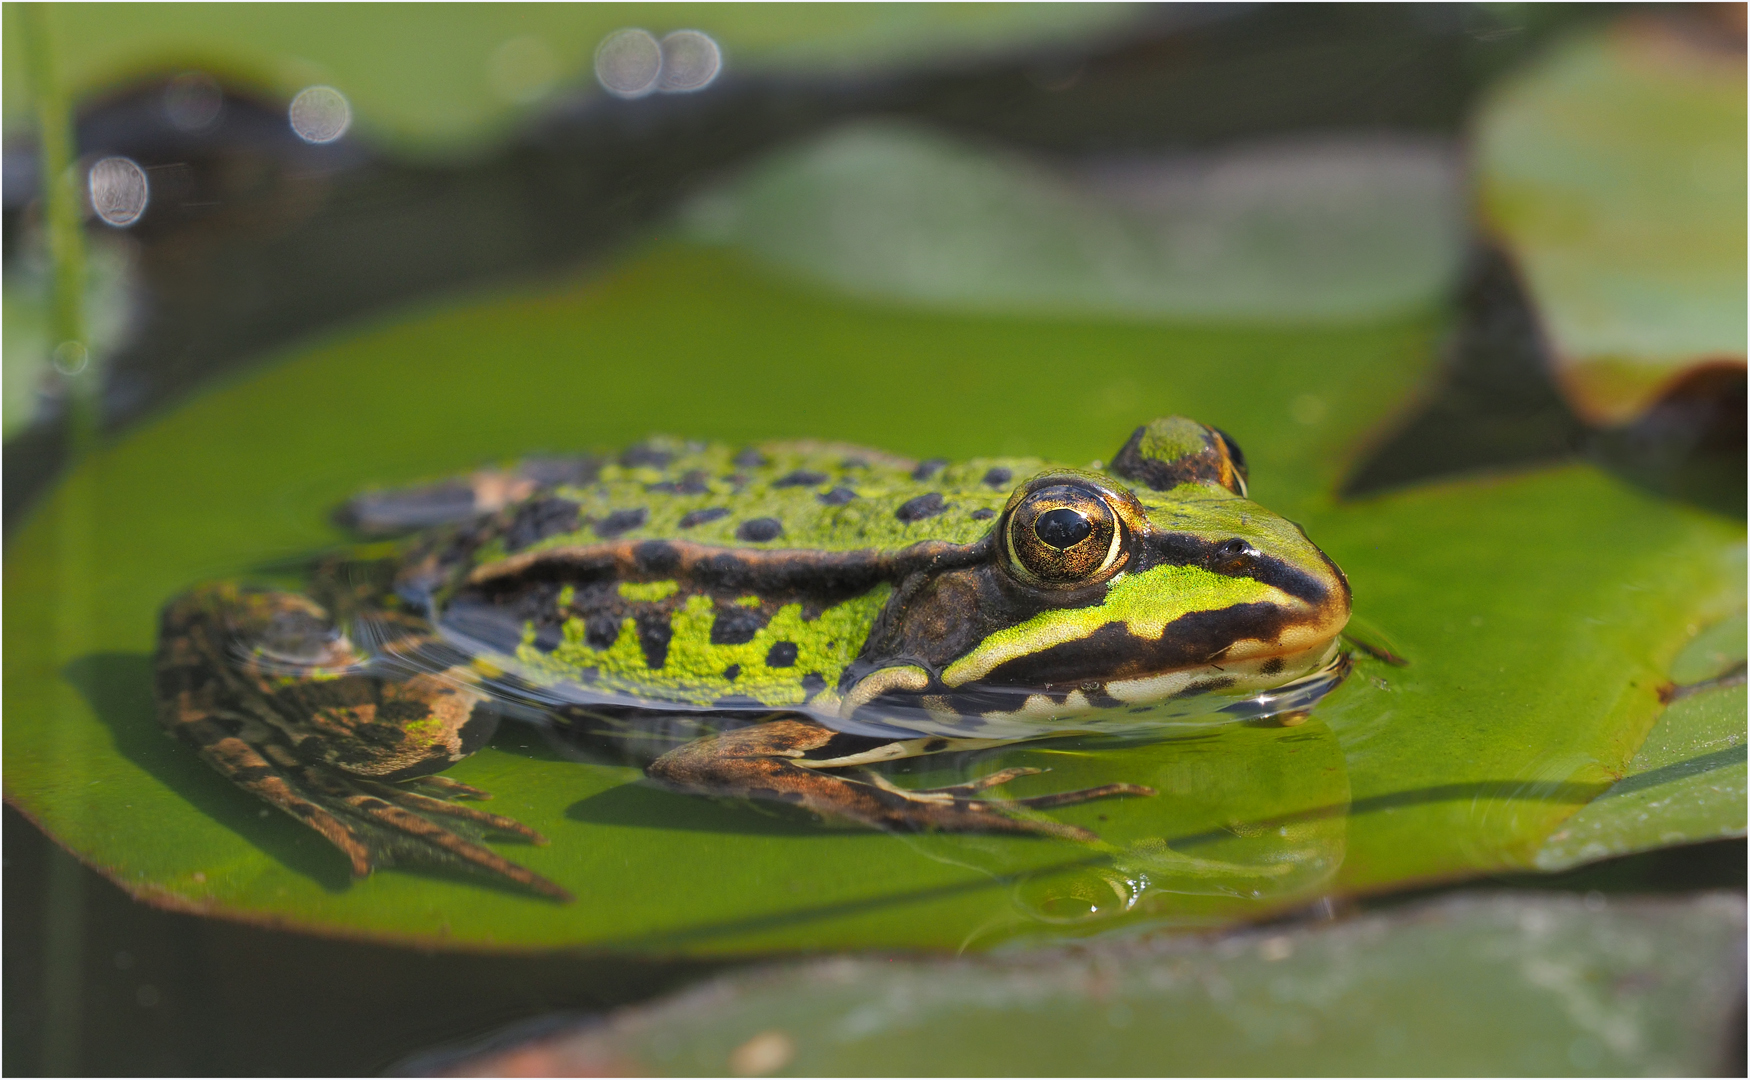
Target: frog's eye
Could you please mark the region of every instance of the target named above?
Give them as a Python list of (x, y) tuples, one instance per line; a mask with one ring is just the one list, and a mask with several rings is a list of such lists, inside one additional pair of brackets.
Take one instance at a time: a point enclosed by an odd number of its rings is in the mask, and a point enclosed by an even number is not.
[(1099, 492), (1077, 484), (1057, 484), (1036, 489), (1024, 497), (1010, 514), (1005, 531), (1009, 563), (1023, 578), (1049, 585), (1077, 585), (1093, 579), (1114, 565), (1122, 551), (1122, 528), (1116, 514)]

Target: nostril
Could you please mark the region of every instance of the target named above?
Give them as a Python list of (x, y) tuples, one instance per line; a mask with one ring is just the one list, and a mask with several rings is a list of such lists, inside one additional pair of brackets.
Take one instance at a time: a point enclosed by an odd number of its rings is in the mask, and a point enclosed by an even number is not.
[(1217, 545), (1212, 554), (1210, 561), (1211, 568), (1221, 572), (1235, 572), (1243, 569), (1250, 565), (1257, 552), (1246, 541), (1236, 538)]

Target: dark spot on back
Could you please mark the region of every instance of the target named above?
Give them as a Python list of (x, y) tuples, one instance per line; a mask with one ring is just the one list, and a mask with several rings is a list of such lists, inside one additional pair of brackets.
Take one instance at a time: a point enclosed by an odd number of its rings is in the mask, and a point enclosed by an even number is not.
[(563, 640), (563, 628), (557, 624), (548, 624), (537, 627), (534, 637), (534, 645), (537, 650), (546, 653), (552, 652)]
[(986, 520), (996, 517), (996, 511), (986, 508), (980, 508), (971, 512), (970, 517), (977, 520)]
[(809, 699), (827, 688), (827, 680), (820, 674), (816, 672), (811, 672), (804, 675), (800, 682), (801, 687)]
[(623, 467), (636, 467), (643, 466), (661, 469), (666, 467), (672, 459), (672, 454), (647, 444), (640, 444), (628, 448), (620, 455), (619, 462)]
[(634, 551), (634, 561), (638, 571), (656, 578), (671, 576), (677, 572), (681, 564), (679, 552), (670, 544), (664, 541), (652, 540), (638, 544)]
[(723, 674), (724, 679), (731, 682), (738, 678), (742, 671), (741, 665), (737, 664), (732, 664), (724, 669)]
[(1283, 659), (1279, 656), (1268, 659), (1260, 668), (1261, 673), (1265, 675), (1274, 675), (1280, 673), (1283, 669), (1285, 665)]
[(731, 461), (737, 466), (744, 468), (755, 468), (763, 466), (769, 462), (766, 456), (752, 447), (748, 447), (740, 451)]
[(783, 523), (777, 519), (768, 517), (746, 520), (737, 528), (736, 537), (745, 542), (768, 542), (776, 539), (783, 534)]
[(710, 507), (689, 512), (680, 519), (679, 528), (688, 529), (729, 516), (731, 512), (727, 507)]
[(738, 607), (721, 607), (717, 610), (710, 632), (709, 639), (712, 645), (739, 645), (751, 641), (766, 624), (767, 617), (757, 609)]
[(1013, 475), (1011, 469), (1000, 467), (993, 467), (983, 476), (982, 481), (985, 485), (995, 488), (1000, 488), (1009, 484)]
[(648, 666), (652, 670), (659, 670), (664, 666), (672, 634), (672, 628), (667, 614), (658, 612), (636, 618), (636, 625), (638, 638)]
[(600, 651), (609, 649), (618, 638), (620, 627), (620, 620), (613, 615), (591, 615), (586, 621), (585, 643), (591, 648)]
[(772, 487), (777, 488), (790, 487), (813, 486), (826, 482), (828, 478), (826, 474), (815, 471), (803, 469), (797, 469), (773, 482)]
[(645, 507), (625, 510), (617, 510), (593, 524), (593, 530), (601, 539), (612, 539), (642, 526), (647, 520), (648, 512)]
[(932, 738), (925, 743), (923, 748), (925, 752), (936, 752), (945, 749), (950, 743), (949, 739), (941, 738)]
[(836, 486), (830, 490), (816, 495), (817, 500), (826, 505), (833, 506), (845, 505), (858, 497), (856, 492), (844, 486)]
[(709, 486), (705, 474), (700, 470), (690, 470), (678, 481), (665, 481), (646, 485), (645, 491), (656, 493), (695, 495), (709, 493)]
[(569, 500), (553, 497), (533, 499), (519, 507), (504, 534), (506, 552), (516, 552), (550, 536), (573, 532), (578, 528), (580, 505)]
[(779, 668), (795, 666), (799, 653), (798, 645), (794, 642), (782, 641), (774, 644), (768, 652), (765, 663), (768, 667)]
[(931, 492), (911, 499), (904, 503), (895, 512), (897, 518), (903, 522), (914, 522), (926, 519), (943, 513), (947, 507), (941, 494), (936, 492)]
[(919, 463), (912, 473), (912, 479), (921, 481), (930, 479), (944, 468), (947, 463), (946, 459), (938, 458), (932, 458)]

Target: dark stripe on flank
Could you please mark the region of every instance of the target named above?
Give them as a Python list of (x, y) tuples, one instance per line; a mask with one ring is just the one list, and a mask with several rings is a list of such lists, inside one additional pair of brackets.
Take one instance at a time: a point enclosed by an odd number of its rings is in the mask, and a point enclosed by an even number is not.
[[(999, 665), (977, 683), (962, 688), (963, 693), (977, 686), (1022, 688), (1060, 685), (1072, 690), (1093, 671), (1107, 681), (1120, 681), (1209, 663), (1240, 639), (1274, 640), (1295, 621), (1271, 603), (1252, 603), (1211, 611), (1191, 612), (1168, 624), (1159, 640), (1130, 635), (1124, 623), (1110, 622), (1084, 639), (1064, 643)], [(1114, 666), (1114, 656), (1125, 659)]]

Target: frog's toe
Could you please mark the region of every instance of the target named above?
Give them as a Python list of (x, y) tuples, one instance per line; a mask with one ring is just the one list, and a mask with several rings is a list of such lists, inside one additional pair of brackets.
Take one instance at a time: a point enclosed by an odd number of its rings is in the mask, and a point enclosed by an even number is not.
[(1071, 805), (1103, 798), (1122, 796), (1153, 796), (1159, 793), (1155, 789), (1144, 785), (1125, 783), (1110, 783), (1089, 788), (1011, 800), (1010, 805), (1036, 809), (1040, 809)]
[(539, 845), (548, 842), (540, 833), (510, 818), (428, 796), (399, 785), (344, 774), (318, 764), (297, 763), (291, 768), (298, 782), (321, 802), (338, 810), (357, 823), (353, 828), (370, 854), (364, 873), (377, 866), (405, 861), (465, 866), (565, 902), (574, 898), (567, 890), (455, 831), (443, 821), (514, 835)]
[(897, 798), (911, 804), (909, 814), (926, 827), (955, 831), (1018, 832), (1031, 833), (1081, 841), (1097, 841), (1099, 836), (1084, 828), (1016, 812), (1050, 808), (1115, 796), (1156, 794), (1156, 790), (1142, 785), (1115, 783), (1073, 791), (1015, 799), (979, 797), (975, 794), (1022, 776), (1039, 774), (1047, 770), (1032, 768), (1010, 768), (961, 785), (930, 789), (907, 789), (896, 786), (877, 773), (867, 773), (867, 782), (890, 798)]

